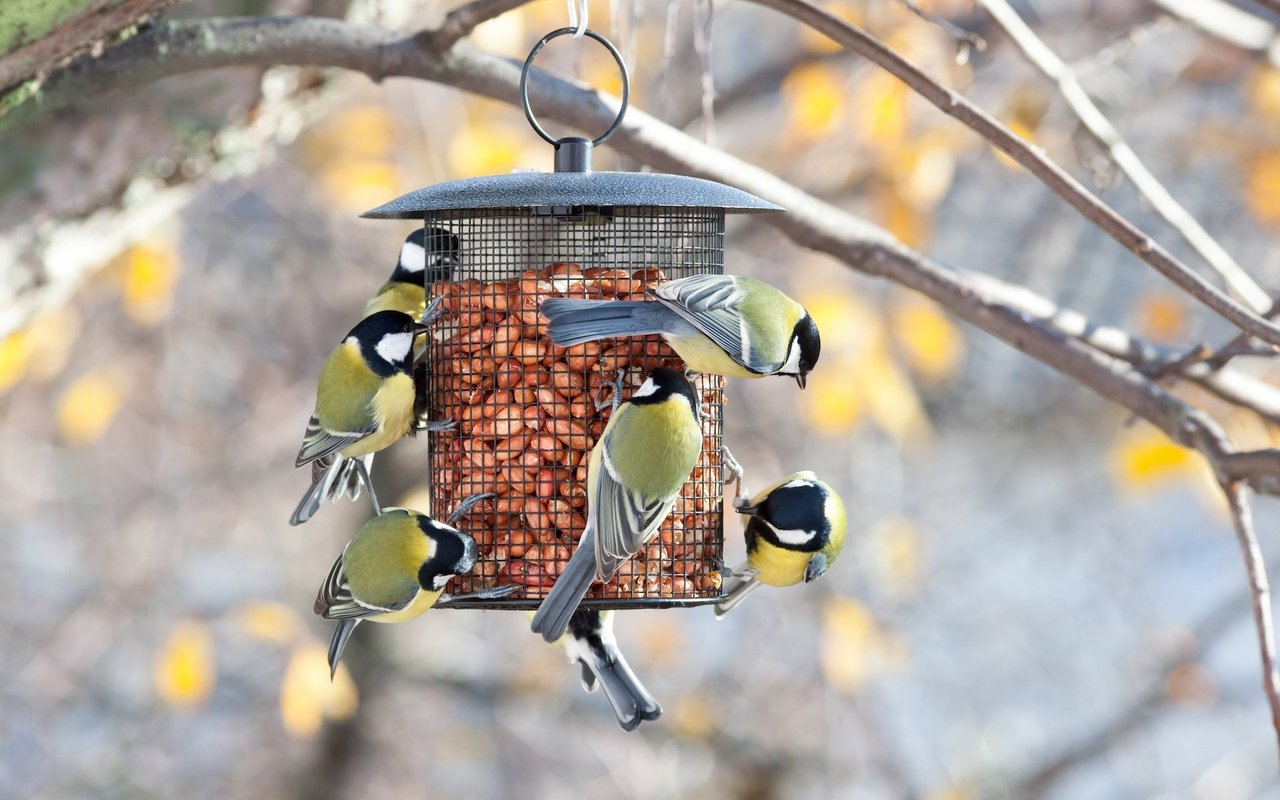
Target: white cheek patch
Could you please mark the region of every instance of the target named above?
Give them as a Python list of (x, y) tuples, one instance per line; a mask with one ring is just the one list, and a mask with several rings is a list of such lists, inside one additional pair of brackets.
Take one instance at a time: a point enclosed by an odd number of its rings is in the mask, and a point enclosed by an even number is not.
[(799, 363), (801, 356), (801, 349), (798, 339), (792, 339), (787, 361), (779, 371), (784, 374), (798, 374), (800, 371)]
[(426, 254), (424, 248), (416, 243), (411, 241), (406, 241), (403, 246), (400, 254), (399, 261), (401, 267), (410, 272), (420, 272), (424, 270), (426, 265)]
[(800, 530), (779, 530), (770, 526), (781, 543), (797, 546), (804, 545), (810, 542), (816, 535), (814, 531)]
[(646, 380), (631, 396), (631, 399), (646, 397), (654, 394), (659, 390), (656, 384), (651, 378)]
[(437, 575), (432, 580), (433, 589), (438, 591), (443, 589), (448, 583), (452, 576), (448, 575)]
[(405, 359), (412, 346), (413, 334), (408, 332), (385, 334), (376, 346), (376, 351), (381, 358), (390, 363), (396, 363)]

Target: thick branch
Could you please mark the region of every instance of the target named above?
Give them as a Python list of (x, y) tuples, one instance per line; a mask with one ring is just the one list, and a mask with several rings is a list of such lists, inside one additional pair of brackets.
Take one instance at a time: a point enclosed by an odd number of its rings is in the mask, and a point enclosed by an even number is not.
[[(105, 44), (106, 40), (129, 27), (136, 25), (174, 5), (179, 0), (124, 0), (120, 2), (105, 0), (87, 1), (85, 10), (16, 50), (0, 56), (0, 89), (6, 89), (24, 81), (51, 70), (65, 60)], [(20, 20), (4, 18), (0, 20), (15, 25), (21, 24)], [(22, 10), (16, 7), (10, 13), (17, 13)]]
[(1272, 344), (1280, 345), (1280, 329), (1230, 297), (1185, 265), (1150, 237), (1104, 203), (1043, 153), (963, 97), (933, 80), (872, 36), (804, 0), (749, 0), (792, 17), (887, 70), (940, 110), (960, 121), (1026, 168), (1091, 222), (1193, 297), (1242, 329)]
[(1216, 270), (1230, 289), (1249, 307), (1261, 314), (1272, 306), (1269, 296), (1173, 196), (1147, 168), (1116, 128), (1091, 99), (1070, 67), (1045, 44), (1005, 0), (976, 0), (992, 16), (1033, 64), (1057, 85), (1058, 91), (1079, 120), (1106, 148), (1111, 159), (1131, 181), (1137, 191), (1151, 203), (1153, 208)]
[(451, 11), (438, 29), (421, 33), (418, 38), (420, 44), (433, 48), (440, 52), (446, 51), (482, 23), (525, 4), (531, 0), (476, 0)]

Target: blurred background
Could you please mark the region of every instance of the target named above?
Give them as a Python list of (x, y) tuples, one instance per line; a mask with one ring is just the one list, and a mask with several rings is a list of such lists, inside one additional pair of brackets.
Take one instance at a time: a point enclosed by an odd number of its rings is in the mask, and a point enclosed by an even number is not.
[[(369, 513), (364, 501), (329, 507), (303, 528), (284, 524), (308, 478), (292, 467), (323, 358), (391, 270), (408, 224), (359, 220), (356, 214), (420, 186), (455, 178), (551, 166), (551, 153), (514, 108), (421, 82), (287, 68), (238, 68), (168, 79), (53, 114), (4, 137), (0, 153), (0, 644), (0, 797), (504, 797), (755, 798), (1277, 798), (1280, 790), (1240, 554), (1204, 463), (1105, 402), (911, 294), (796, 247), (758, 218), (730, 218), (726, 268), (784, 286), (811, 309), (824, 335), (823, 361), (803, 394), (788, 380), (730, 384), (727, 437), (756, 487), (802, 467), (818, 471), (841, 491), (853, 519), (845, 556), (821, 582), (792, 590), (763, 589), (720, 624), (708, 609), (626, 612), (616, 622), (620, 644), (666, 714), (631, 734), (620, 732), (602, 696), (584, 694), (563, 655), (529, 634), (523, 613), (438, 610), (407, 626), (361, 626), (333, 683), (324, 661), (330, 626), (311, 615), (311, 602), (336, 554)], [(591, 26), (614, 37), (633, 66), (635, 104), (889, 230), (944, 263), (1012, 279), (1103, 322), (1181, 347), (1230, 334), (1018, 168), (879, 70), (768, 11), (739, 2), (714, 3), (711, 38), (703, 37), (710, 3), (591, 2)], [(1016, 7), (1080, 75), (1147, 164), (1266, 289), (1280, 286), (1280, 71), (1263, 56), (1229, 47), (1137, 0), (1039, 0)], [(1025, 135), (1188, 262), (1200, 264), (1116, 175), (1046, 82), (966, 0), (917, 0), (920, 7), (988, 37), (990, 48), (959, 59), (957, 41), (890, 0), (827, 4)], [(436, 25), (449, 6), (409, 0), (204, 0), (180, 5), (173, 15), (326, 14), (404, 30)], [(539, 35), (567, 23), (564, 3), (539, 0), (476, 29), (472, 46), (521, 60)], [(376, 476), (383, 501), (411, 504), (424, 493), (426, 442), (418, 438), (380, 458)], [(602, 51), (558, 39), (538, 64), (613, 91), (619, 82)], [(1247, 444), (1276, 442), (1271, 426), (1179, 387)], [(1279, 562), (1274, 499), (1256, 504), (1262, 549)], [(596, 168), (639, 167), (604, 148)], [(741, 557), (740, 526), (731, 521), (728, 561)], [(707, 86), (716, 94), (713, 119), (703, 114)]]

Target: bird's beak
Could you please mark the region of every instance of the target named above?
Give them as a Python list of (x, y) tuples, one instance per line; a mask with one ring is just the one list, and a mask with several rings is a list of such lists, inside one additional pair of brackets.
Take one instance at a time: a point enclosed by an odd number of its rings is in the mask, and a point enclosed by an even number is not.
[(798, 385), (801, 390), (805, 389), (807, 381), (807, 373), (801, 373), (796, 374), (795, 378)]
[(413, 326), (412, 331), (415, 336), (426, 332), (431, 329), (431, 325), (425, 323), (415, 322)]

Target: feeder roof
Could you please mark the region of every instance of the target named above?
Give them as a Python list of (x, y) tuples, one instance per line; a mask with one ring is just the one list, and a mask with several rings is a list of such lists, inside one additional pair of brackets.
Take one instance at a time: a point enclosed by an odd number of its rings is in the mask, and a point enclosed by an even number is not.
[(367, 219), (416, 219), (431, 211), (578, 206), (703, 208), (721, 208), (730, 213), (780, 211), (784, 209), (751, 194), (723, 184), (698, 178), (658, 173), (626, 172), (519, 172), (507, 174), (457, 180), (425, 187), (362, 214)]

